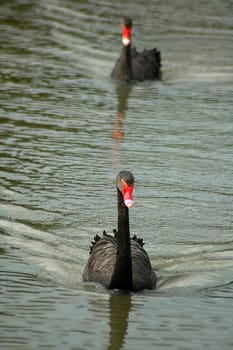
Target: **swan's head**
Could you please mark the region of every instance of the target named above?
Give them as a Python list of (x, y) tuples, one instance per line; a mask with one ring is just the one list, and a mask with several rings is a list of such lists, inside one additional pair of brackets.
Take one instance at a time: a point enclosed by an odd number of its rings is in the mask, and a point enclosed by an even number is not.
[(134, 177), (132, 173), (124, 170), (125, 171), (121, 171), (117, 176), (116, 181), (116, 185), (117, 187), (121, 192), (123, 196), (124, 204), (129, 208), (133, 207), (134, 205), (134, 203), (132, 195), (134, 187)]
[(132, 21), (130, 17), (125, 17), (122, 24), (122, 41), (124, 46), (128, 46), (130, 44), (131, 40), (131, 33), (132, 25)]

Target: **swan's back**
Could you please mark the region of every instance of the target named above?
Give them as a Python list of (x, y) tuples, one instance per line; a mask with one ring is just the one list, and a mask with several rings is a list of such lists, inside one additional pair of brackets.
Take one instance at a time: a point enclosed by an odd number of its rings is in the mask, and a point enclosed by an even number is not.
[(161, 57), (160, 53), (156, 48), (149, 50), (145, 50), (141, 52), (138, 52), (134, 47), (131, 52), (132, 62), (132, 71), (133, 79), (137, 81), (152, 80), (157, 79), (161, 79)]
[[(86, 282), (96, 282), (101, 284), (108, 289), (110, 285), (116, 262), (116, 257), (118, 244), (116, 236), (113, 237), (104, 233), (103, 237), (96, 236), (92, 246), (90, 255), (83, 274), (83, 280)], [(144, 289), (153, 289), (156, 285), (156, 276), (151, 266), (149, 258), (146, 252), (143, 248), (143, 242), (135, 236), (131, 240), (132, 271), (133, 289), (135, 292)]]
[(131, 59), (132, 71), (133, 72), (129, 73), (125, 64), (125, 60), (120, 56), (117, 61), (115, 65), (111, 74), (111, 77), (117, 80), (123, 80), (121, 81), (128, 80), (138, 81), (153, 80), (160, 80), (162, 75), (161, 72), (161, 55), (159, 51), (155, 48), (150, 50), (145, 50), (139, 53), (134, 47), (131, 51)]

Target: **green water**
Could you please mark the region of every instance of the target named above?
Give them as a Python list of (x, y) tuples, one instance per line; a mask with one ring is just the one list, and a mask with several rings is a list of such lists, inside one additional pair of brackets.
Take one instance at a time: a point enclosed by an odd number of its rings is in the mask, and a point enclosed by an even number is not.
[[(107, 1), (20, 1), (13, 0), (0, 3), (0, 280), (0, 343), (3, 350), (60, 349), (188, 349), (231, 349), (233, 345), (232, 327), (233, 265), (232, 175), (233, 171), (232, 132), (233, 73), (232, 24), (233, 6), (231, 1), (147, 1), (135, 1), (131, 3)], [(126, 168), (132, 171), (136, 180), (134, 194), (135, 207), (130, 211), (131, 231), (144, 239), (145, 247), (158, 274), (158, 290), (135, 295), (110, 294), (99, 286), (83, 284), (81, 276), (88, 257), (89, 246), (93, 236), (105, 229), (109, 232), (116, 227), (116, 202), (115, 177), (118, 171)], [(163, 77), (162, 82), (149, 82), (119, 87), (108, 77), (121, 48), (120, 31), (121, 17), (126, 14), (134, 17), (133, 42), (139, 49), (156, 47), (162, 51)]]

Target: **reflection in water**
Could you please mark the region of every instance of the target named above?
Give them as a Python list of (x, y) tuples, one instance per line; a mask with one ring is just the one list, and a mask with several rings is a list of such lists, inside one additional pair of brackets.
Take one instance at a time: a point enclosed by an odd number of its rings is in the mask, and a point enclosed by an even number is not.
[(123, 128), (123, 120), (125, 116), (125, 112), (127, 109), (127, 105), (128, 99), (132, 89), (132, 85), (128, 84), (118, 84), (116, 88), (116, 92), (118, 101), (118, 105), (116, 119), (114, 130), (112, 134), (114, 142), (113, 151), (113, 166), (116, 166), (120, 164), (120, 149), (121, 141), (124, 135)]
[(109, 341), (108, 350), (117, 350), (121, 349), (124, 343), (125, 336), (127, 335), (128, 323), (128, 318), (131, 307), (131, 294), (125, 294), (113, 293), (110, 297), (109, 303), (110, 313), (110, 336)]

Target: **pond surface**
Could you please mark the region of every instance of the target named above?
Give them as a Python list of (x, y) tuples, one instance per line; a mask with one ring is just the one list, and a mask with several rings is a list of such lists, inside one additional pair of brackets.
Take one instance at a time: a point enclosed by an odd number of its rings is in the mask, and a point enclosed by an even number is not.
[[(233, 65), (233, 1), (135, 1), (127, 4), (123, 1), (11, 0), (0, 3), (0, 90), (0, 313), (0, 343), (3, 350), (60, 349), (126, 349), (196, 349), (227, 350), (233, 348), (233, 276), (233, 223), (232, 212), (233, 136)], [(81, 276), (88, 257), (90, 243), (94, 235), (116, 228), (116, 200), (115, 177), (121, 169), (132, 170), (136, 180), (134, 195), (135, 206), (130, 212), (131, 231), (144, 239), (152, 264), (156, 268), (159, 279), (157, 290), (130, 295), (109, 293), (98, 285), (84, 285)], [(138, 49), (157, 47), (162, 53), (163, 81), (118, 86), (110, 78), (110, 73), (121, 48), (120, 28), (122, 16), (128, 14), (134, 18), (133, 42)]]

